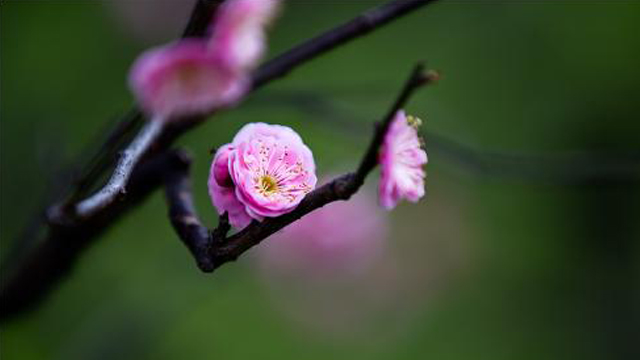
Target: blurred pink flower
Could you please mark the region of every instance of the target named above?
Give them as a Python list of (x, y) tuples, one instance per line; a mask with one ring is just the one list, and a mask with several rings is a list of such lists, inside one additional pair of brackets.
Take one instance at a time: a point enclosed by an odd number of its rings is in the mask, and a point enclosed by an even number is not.
[(365, 191), (361, 191), (348, 200), (331, 203), (309, 214), (285, 228), (267, 240), (258, 249), (257, 253), (262, 270), (301, 277), (306, 281), (312, 278), (331, 278), (342, 279), (346, 276), (359, 274), (369, 269), (382, 253), (388, 232), (388, 226), (385, 214), (378, 209), (372, 196)]
[(238, 101), (246, 91), (248, 82), (244, 74), (227, 70), (220, 62), (208, 52), (206, 44), (199, 40), (187, 39), (179, 42), (149, 50), (141, 55), (132, 66), (129, 79), (130, 85), (140, 104), (146, 111), (163, 119), (194, 114), (211, 110), (218, 107), (229, 106)]
[[(311, 150), (303, 142), (299, 135), (289, 127), (262, 123), (251, 123), (244, 126), (233, 139), (232, 143), (224, 146), (217, 152), (211, 167), (209, 182), (209, 191), (213, 204), (217, 208), (219, 213), (229, 212), (230, 223), (237, 228), (245, 227), (252, 218), (260, 221), (265, 217), (275, 217), (292, 211), (316, 185), (315, 164)], [(228, 168), (225, 173), (225, 163)]]
[(164, 120), (199, 114), (219, 108), (234, 105), (247, 92), (250, 83), (249, 72), (254, 67), (264, 51), (266, 43), (264, 29), (273, 17), (279, 4), (279, 0), (229, 0), (222, 5), (213, 21), (211, 39), (184, 39), (178, 42), (150, 50), (142, 54), (135, 62), (130, 72), (129, 81), (132, 89), (142, 107), (156, 118)]
[(212, 52), (221, 59), (227, 68), (243, 71), (249, 70), (256, 66), (257, 62), (262, 56), (265, 50), (265, 27), (270, 24), (276, 13), (280, 2), (279, 0), (231, 0), (222, 4), (212, 28), (212, 35), (209, 45)]
[[(415, 211), (406, 211), (400, 216), (392, 216), (376, 204), (375, 192), (362, 189), (350, 200), (330, 204), (311, 213), (265, 240), (249, 253), (256, 276), (263, 288), (269, 304), (283, 316), (291, 331), (315, 341), (322, 341), (343, 346), (364, 346), (373, 351), (384, 351), (424, 324), (425, 319), (437, 314), (439, 304), (446, 300), (452, 285), (473, 267), (473, 254), (468, 246), (473, 243), (474, 230), (469, 227), (469, 204), (454, 185), (445, 184), (430, 200), (439, 205)], [(368, 222), (374, 223), (356, 237), (347, 237), (351, 226), (365, 229)], [(364, 200), (364, 206), (356, 206), (353, 202)], [(359, 248), (359, 252), (343, 250), (342, 243), (346, 249)]]
[(402, 198), (406, 199), (412, 202), (416, 202), (425, 195), (424, 182), (426, 174), (423, 167), (428, 161), (426, 151), (422, 148), (417, 129), (421, 122), (420, 119), (410, 116), (406, 116), (404, 111), (400, 110), (395, 116), (385, 136), (379, 157), (379, 162), (381, 166), (381, 177), (379, 189), (379, 197), (381, 205), (388, 210), (393, 209)]

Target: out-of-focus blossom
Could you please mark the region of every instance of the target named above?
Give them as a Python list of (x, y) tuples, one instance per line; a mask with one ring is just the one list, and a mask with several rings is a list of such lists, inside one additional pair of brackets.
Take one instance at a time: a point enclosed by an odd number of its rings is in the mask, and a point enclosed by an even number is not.
[(393, 209), (401, 199), (406, 199), (412, 202), (416, 202), (425, 194), (424, 181), (426, 174), (423, 167), (428, 161), (426, 151), (422, 148), (417, 129), (421, 123), (420, 119), (410, 116), (406, 116), (405, 112), (401, 110), (395, 116), (386, 134), (380, 151), (379, 160), (381, 167), (381, 177), (379, 189), (380, 204), (387, 209)]
[(356, 275), (368, 269), (381, 255), (388, 232), (388, 225), (386, 215), (376, 207), (375, 200), (368, 192), (362, 190), (347, 201), (334, 202), (312, 212), (268, 239), (257, 251), (262, 270), (268, 272), (278, 272), (282, 274), (294, 274), (307, 280), (311, 277), (343, 278), (352, 274)]
[[(300, 220), (309, 231), (297, 237), (292, 236), (297, 222), (273, 235), (248, 253), (255, 266), (255, 273), (269, 298), (269, 302), (289, 323), (291, 330), (316, 341), (320, 339), (335, 344), (362, 345), (373, 351), (387, 349), (423, 323), (446, 297), (447, 292), (471, 264), (472, 256), (469, 246), (473, 241), (473, 229), (469, 227), (467, 202), (454, 185), (442, 184), (442, 189), (429, 200), (438, 205), (417, 211), (402, 208), (400, 216), (392, 216), (376, 205), (375, 193), (362, 189), (351, 201), (327, 204), (326, 215), (331, 216), (332, 206), (340, 204), (346, 207), (362, 195), (369, 205), (360, 209), (361, 216), (348, 211), (337, 211), (345, 218), (336, 218), (334, 227), (314, 226), (324, 207), (307, 215)], [(373, 216), (382, 221), (384, 231), (377, 232), (371, 231), (373, 243), (368, 243), (366, 236), (355, 242), (364, 247), (372, 246), (370, 255), (356, 257), (360, 267), (352, 268), (354, 257), (342, 255), (340, 251), (331, 252), (333, 261), (325, 261), (324, 257), (314, 255), (331, 253), (321, 247), (308, 251), (304, 242), (317, 240), (331, 242), (333, 235), (349, 244), (353, 242), (340, 237), (339, 231), (366, 220)], [(379, 256), (376, 249), (376, 241), (381, 242)]]
[[(244, 126), (234, 138), (231, 144), (227, 144), (216, 153), (211, 169), (209, 181), (209, 191), (214, 205), (220, 213), (229, 212), (230, 222), (237, 228), (245, 227), (252, 218), (260, 221), (265, 217), (275, 217), (292, 211), (316, 185), (315, 164), (311, 150), (303, 142), (299, 135), (289, 127), (262, 123), (252, 123)], [(225, 174), (224, 168), (225, 162), (228, 170)], [(244, 212), (240, 211), (241, 203)]]
[(206, 44), (199, 40), (190, 39), (149, 50), (140, 56), (133, 65), (130, 74), (130, 85), (143, 108), (148, 112), (163, 119), (196, 114), (219, 107), (228, 106), (238, 101), (247, 89), (247, 80), (245, 76), (236, 72), (230, 71), (220, 64), (219, 60), (208, 52)]
[(279, 7), (280, 0), (231, 0), (222, 4), (212, 28), (212, 35), (209, 45), (212, 52), (230, 69), (236, 69), (243, 71), (253, 69), (262, 56), (266, 48), (265, 29), (273, 19)]
[(279, 4), (279, 0), (229, 0), (221, 6), (211, 26), (211, 38), (184, 39), (176, 43), (156, 48), (143, 53), (132, 66), (129, 82), (132, 89), (142, 107), (156, 119), (175, 119), (197, 114), (232, 105), (239, 101), (249, 88), (250, 73), (265, 50), (265, 27), (273, 18)]

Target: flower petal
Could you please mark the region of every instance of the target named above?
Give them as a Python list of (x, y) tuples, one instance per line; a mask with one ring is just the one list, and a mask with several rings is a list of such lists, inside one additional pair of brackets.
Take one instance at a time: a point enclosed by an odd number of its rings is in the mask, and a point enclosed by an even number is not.
[(208, 52), (206, 44), (202, 40), (188, 39), (179, 42), (149, 50), (141, 55), (134, 64), (130, 73), (130, 85), (139, 102), (146, 111), (166, 119), (199, 114), (220, 107), (231, 106), (245, 94), (248, 88), (248, 80), (245, 75), (227, 70), (220, 62)]
[(400, 110), (393, 119), (385, 136), (379, 156), (379, 163), (381, 167), (381, 175), (379, 189), (379, 198), (381, 206), (389, 210), (394, 208), (402, 198), (413, 202), (417, 202), (424, 194), (424, 183), (425, 173), (422, 166), (427, 163), (428, 158), (425, 150), (421, 148), (416, 128), (409, 124), (405, 112)]

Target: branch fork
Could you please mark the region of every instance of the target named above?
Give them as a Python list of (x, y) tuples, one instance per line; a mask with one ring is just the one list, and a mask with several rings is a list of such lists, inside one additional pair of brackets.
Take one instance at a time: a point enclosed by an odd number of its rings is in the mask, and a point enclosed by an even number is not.
[(226, 213), (220, 217), (218, 227), (212, 231), (203, 225), (196, 212), (193, 202), (188, 169), (176, 173), (169, 177), (165, 188), (170, 220), (177, 234), (193, 255), (199, 268), (205, 272), (211, 272), (223, 264), (235, 260), (246, 251), (279, 230), (298, 220), (309, 213), (335, 201), (347, 200), (360, 189), (369, 173), (376, 167), (380, 148), (386, 133), (396, 113), (402, 108), (417, 89), (438, 79), (437, 73), (433, 71), (425, 71), (424, 65), (418, 63), (397, 98), (380, 124), (375, 129), (372, 140), (362, 159), (357, 171), (340, 176), (310, 192), (292, 212), (273, 218), (265, 218), (262, 222), (254, 221), (242, 230), (230, 236), (226, 236), (230, 228)]

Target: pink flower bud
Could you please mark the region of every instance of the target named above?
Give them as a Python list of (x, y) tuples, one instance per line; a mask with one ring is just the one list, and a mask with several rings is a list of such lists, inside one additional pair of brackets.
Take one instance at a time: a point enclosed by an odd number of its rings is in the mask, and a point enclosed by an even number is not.
[(217, 59), (208, 52), (206, 44), (200, 40), (190, 39), (149, 50), (141, 55), (133, 65), (130, 74), (130, 85), (140, 104), (146, 111), (163, 119), (192, 115), (212, 110), (218, 107), (229, 106), (236, 102), (246, 92), (248, 81), (244, 75), (227, 70)]
[[(217, 208), (219, 213), (229, 212), (230, 222), (234, 227), (241, 228), (247, 225), (251, 218), (260, 221), (265, 217), (275, 217), (292, 211), (316, 185), (315, 164), (311, 150), (303, 142), (299, 135), (289, 127), (259, 123), (252, 123), (244, 126), (235, 137), (232, 143), (224, 146), (217, 152), (212, 164), (209, 182), (209, 191), (213, 204)], [(228, 178), (231, 178), (232, 186), (228, 186)], [(225, 162), (228, 166), (225, 174), (224, 167)], [(244, 212), (239, 210), (242, 204)]]
[(265, 28), (272, 20), (277, 12), (280, 0), (231, 0), (222, 4), (212, 28), (212, 36), (209, 44), (212, 52), (216, 54), (229, 69), (236, 69), (249, 70), (255, 67), (265, 50)]
[(379, 189), (380, 202), (383, 207), (390, 210), (395, 207), (401, 199), (406, 199), (412, 202), (416, 202), (425, 195), (424, 182), (426, 174), (423, 167), (428, 161), (426, 151), (422, 148), (417, 129), (421, 121), (417, 118), (405, 115), (404, 111), (398, 111), (385, 136), (379, 157), (379, 162), (381, 166), (381, 177)]

